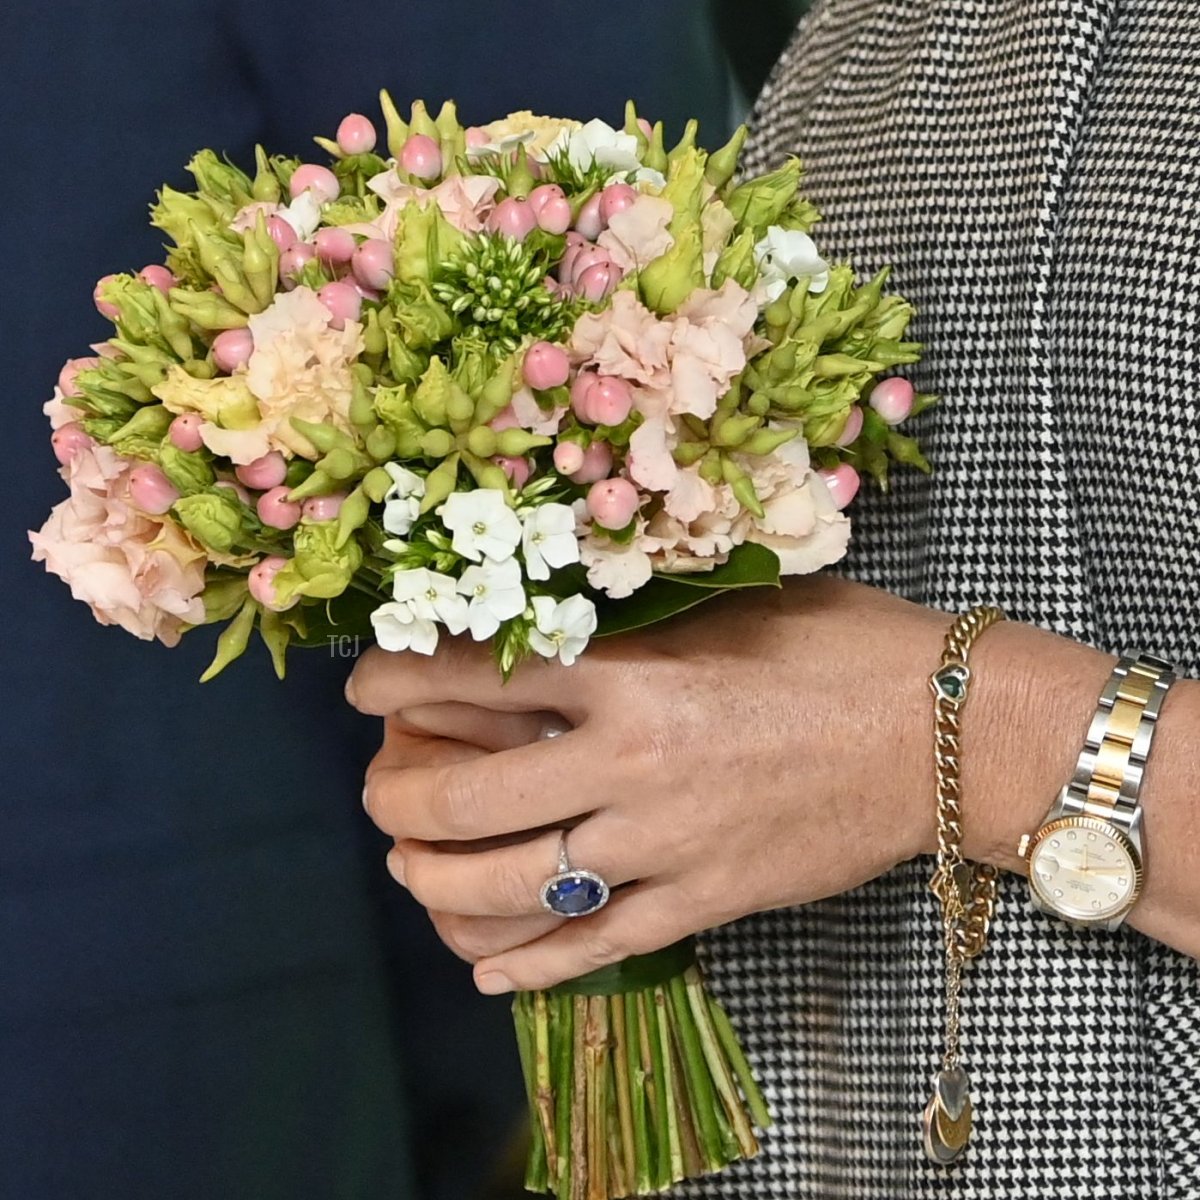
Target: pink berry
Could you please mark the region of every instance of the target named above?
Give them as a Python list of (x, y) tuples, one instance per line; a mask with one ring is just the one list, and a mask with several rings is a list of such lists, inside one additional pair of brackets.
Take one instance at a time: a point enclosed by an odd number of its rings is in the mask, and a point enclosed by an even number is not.
[(286, 290), (290, 290), (296, 286), (296, 277), (305, 266), (316, 258), (316, 251), (313, 245), (306, 243), (298, 243), (283, 251), (280, 256), (279, 269), (280, 278)]
[(553, 455), (553, 461), (556, 471), (563, 475), (573, 475), (583, 467), (585, 457), (583, 448), (575, 442), (561, 442), (556, 445)]
[(507, 236), (522, 242), (536, 226), (537, 222), (535, 214), (527, 201), (516, 197), (508, 197), (497, 205), (487, 217), (486, 226), (489, 232)]
[(628, 417), (633, 405), (632, 392), (627, 382), (619, 377), (599, 376), (588, 393), (587, 406), (593, 422), (600, 425), (615, 426), (621, 424)]
[(560, 186), (555, 184), (546, 184), (535, 187), (527, 197), (527, 201), (535, 215), (539, 213), (546, 202), (553, 198), (565, 198), (565, 194)]
[(179, 492), (171, 483), (159, 467), (150, 463), (144, 463), (133, 469), (129, 476), (129, 496), (134, 506), (151, 515), (160, 515), (168, 511), (180, 496)]
[(600, 192), (600, 215), (605, 226), (609, 223), (614, 215), (625, 210), (634, 204), (638, 196), (637, 191), (627, 183), (611, 183)]
[(255, 506), (258, 517), (264, 525), (283, 530), (291, 529), (299, 522), (302, 512), (302, 504), (288, 500), (290, 489), (285, 486), (276, 486), (265, 492), (259, 497)]
[(336, 493), (327, 495), (312, 497), (304, 501), (302, 507), (302, 516), (311, 521), (318, 522), (336, 519), (346, 498), (346, 493)]
[(857, 439), (861, 432), (864, 418), (862, 409), (857, 405), (851, 408), (842, 432), (836, 440), (835, 444), (840, 447), (850, 446)]
[(312, 190), (321, 204), (330, 203), (337, 199), (340, 193), (340, 184), (335, 173), (328, 168), (317, 164), (301, 164), (293, 173), (290, 180), (289, 188), (292, 198), (297, 198), (306, 191)]
[(562, 281), (567, 282), (571, 280), (575, 260), (583, 250), (593, 245), (574, 230), (569, 230), (566, 235), (566, 247), (558, 265), (558, 278)]
[(94, 287), (93, 297), (95, 305), (101, 315), (111, 320), (119, 318), (119, 308), (111, 302), (102, 299), (102, 293), (108, 283), (117, 276), (110, 274), (101, 278)]
[(247, 581), (248, 591), (253, 598), (265, 607), (273, 611), (283, 611), (297, 602), (298, 597), (287, 604), (280, 604), (275, 597), (274, 586), (274, 578), (290, 561), (282, 556), (271, 556), (261, 560), (248, 572)]
[(177, 285), (177, 280), (173, 273), (165, 266), (158, 264), (148, 264), (137, 274), (140, 280), (157, 288), (163, 295), (167, 295), (171, 289)]
[(314, 236), (313, 241), (318, 259), (325, 265), (341, 266), (350, 262), (356, 250), (356, 243), (353, 235), (339, 227), (326, 227), (318, 230)]
[(537, 214), (537, 223), (540, 228), (551, 234), (562, 234), (569, 228), (571, 219), (571, 211), (569, 201), (564, 197), (549, 199)]
[(632, 483), (622, 478), (610, 478), (594, 483), (587, 494), (587, 508), (592, 517), (604, 528), (615, 530), (624, 529), (633, 519), (638, 509), (640, 501), (639, 493)]
[(51, 436), (51, 445), (57, 461), (62, 465), (66, 465), (73, 461), (76, 456), (95, 443), (78, 422), (70, 422), (55, 429)]
[(348, 155), (367, 153), (374, 149), (377, 139), (375, 127), (367, 117), (357, 113), (351, 113), (342, 119), (336, 132), (336, 140), (340, 149)]
[(606, 478), (611, 471), (613, 464), (611, 447), (605, 442), (595, 440), (584, 452), (583, 462), (578, 470), (570, 475), (571, 480), (579, 484), (589, 484)]
[(614, 262), (594, 264), (581, 273), (577, 279), (575, 285), (578, 294), (590, 303), (598, 303), (609, 295), (622, 278), (622, 271)]
[(870, 405), (888, 425), (897, 425), (908, 417), (913, 406), (914, 396), (914, 388), (908, 380), (899, 376), (893, 376), (879, 382), (873, 389), (869, 398)]
[(839, 510), (847, 507), (853, 499), (859, 489), (860, 483), (859, 473), (849, 464), (843, 463), (832, 469), (820, 470), (819, 474), (824, 481), (835, 505)]
[(500, 466), (505, 472), (513, 486), (519, 490), (525, 486), (531, 474), (531, 467), (529, 461), (525, 457), (497, 456), (490, 460)]
[(580, 371), (571, 385), (570, 394), (570, 401), (572, 409), (579, 420), (589, 422), (593, 421), (590, 403), (590, 392), (597, 382), (599, 376), (593, 371)]
[(287, 463), (280, 451), (271, 451), (249, 463), (236, 467), (235, 474), (244, 485), (255, 490), (264, 491), (282, 484), (287, 476)]
[(649, 141), (653, 138), (653, 127), (649, 121), (643, 117), (637, 117), (637, 126)]
[(592, 266), (599, 265), (608, 265), (612, 263), (611, 255), (605, 248), (597, 245), (588, 244), (580, 248), (574, 255), (570, 261), (570, 273), (568, 277), (569, 282), (578, 285), (581, 275)]
[(171, 443), (179, 449), (190, 453), (199, 451), (204, 445), (200, 430), (205, 419), (198, 413), (185, 413), (174, 418), (169, 427), (168, 434)]
[(530, 346), (524, 357), (522, 371), (526, 383), (536, 390), (546, 390), (565, 384), (569, 376), (570, 362), (565, 350), (560, 346), (544, 341), (539, 341)]
[(590, 241), (594, 241), (604, 229), (605, 223), (601, 213), (601, 193), (597, 192), (590, 197), (581, 207), (575, 221), (575, 228), (582, 236)]
[(387, 287), (394, 275), (394, 255), (392, 243), (381, 239), (370, 239), (360, 244), (354, 253), (352, 261), (352, 267), (355, 277), (366, 287), (381, 290)]
[(352, 274), (346, 276), (346, 282), (351, 283), (361, 298), (368, 301), (376, 302), (382, 299), (382, 294), (379, 290), (366, 286)]
[(292, 225), (285, 219), (278, 215), (273, 215), (267, 218), (266, 225), (269, 234), (282, 254), (298, 244), (298, 237)]
[(342, 329), (347, 321), (356, 321), (361, 313), (362, 298), (351, 282), (336, 281), (325, 285), (317, 293), (317, 298), (330, 313), (330, 326), (335, 329)]
[(63, 364), (58, 377), (58, 386), (64, 397), (78, 397), (81, 393), (76, 383), (76, 378), (81, 371), (92, 369), (100, 365), (101, 359), (95, 356), (87, 356), (69, 359)]
[(223, 331), (217, 335), (212, 344), (213, 361), (219, 370), (227, 374), (232, 374), (240, 367), (247, 363), (254, 350), (253, 337), (248, 328), (237, 328)]
[(421, 180), (435, 179), (441, 175), (443, 166), (440, 146), (433, 138), (422, 134), (414, 134), (407, 139), (402, 148), (398, 160), (400, 166), (403, 170)]

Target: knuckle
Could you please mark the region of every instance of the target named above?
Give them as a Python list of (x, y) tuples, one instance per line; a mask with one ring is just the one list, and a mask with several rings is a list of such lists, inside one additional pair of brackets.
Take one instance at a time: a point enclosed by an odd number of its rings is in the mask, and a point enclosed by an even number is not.
[(431, 803), (432, 814), (439, 827), (453, 838), (469, 839), (476, 835), (481, 828), (485, 799), (475, 773), (462, 770), (459, 764), (447, 764), (437, 769), (433, 784)]
[(595, 969), (609, 964), (628, 956), (628, 952), (620, 940), (607, 931), (588, 930), (583, 934), (580, 944), (580, 957), (589, 969)]
[(489, 868), (485, 885), (490, 895), (495, 898), (497, 908), (506, 914), (518, 915), (538, 911), (540, 904), (528, 882), (507, 855), (498, 856)]

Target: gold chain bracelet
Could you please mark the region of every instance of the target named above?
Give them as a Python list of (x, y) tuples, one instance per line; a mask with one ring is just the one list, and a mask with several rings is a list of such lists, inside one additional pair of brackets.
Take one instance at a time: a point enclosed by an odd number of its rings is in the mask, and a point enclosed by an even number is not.
[(995, 908), (998, 872), (994, 866), (970, 864), (963, 856), (960, 769), (960, 714), (968, 698), (971, 673), (968, 664), (969, 651), (980, 634), (1005, 617), (999, 608), (979, 605), (956, 619), (947, 634), (940, 666), (929, 680), (934, 696), (934, 751), (937, 800), (937, 865), (930, 886), (940, 903), (945, 960), (945, 1025), (942, 1064), (935, 1076), (933, 1093), (923, 1113), (924, 1147), (928, 1158), (937, 1165), (949, 1165), (964, 1153), (971, 1131), (973, 1110), (967, 1075), (960, 1062), (962, 973), (965, 962), (983, 952)]

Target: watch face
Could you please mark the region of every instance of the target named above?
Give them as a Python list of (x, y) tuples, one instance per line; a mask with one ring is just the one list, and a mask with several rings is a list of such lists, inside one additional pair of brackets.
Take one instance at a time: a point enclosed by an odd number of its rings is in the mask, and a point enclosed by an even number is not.
[(1092, 922), (1107, 920), (1121, 913), (1134, 903), (1141, 886), (1141, 865), (1133, 847), (1124, 835), (1103, 821), (1082, 817), (1067, 817), (1052, 822), (1040, 831), (1029, 859), (1031, 885), (1045, 903), (1069, 920)]

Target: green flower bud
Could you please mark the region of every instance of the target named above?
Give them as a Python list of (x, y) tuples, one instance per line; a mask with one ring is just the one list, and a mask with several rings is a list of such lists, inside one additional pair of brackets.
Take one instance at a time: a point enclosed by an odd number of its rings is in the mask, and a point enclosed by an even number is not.
[(654, 124), (648, 146), (642, 157), (643, 164), (647, 167), (665, 174), (668, 167), (668, 157), (664, 145), (663, 123), (659, 121)]
[(353, 449), (354, 444), (346, 434), (330, 424), (309, 422), (295, 417), (290, 419), (292, 427), (309, 441), (317, 452), (325, 455), (336, 448), (346, 448)]
[(666, 185), (661, 196), (672, 204), (674, 212), (667, 230), (677, 237), (684, 230), (699, 222), (704, 184), (705, 153), (690, 147), (682, 150), (670, 162)]
[(255, 149), (256, 169), (256, 174), (251, 187), (253, 199), (259, 202), (278, 202), (282, 193), (279, 181), (272, 169), (267, 155), (261, 145), (256, 145)]
[(380, 419), (396, 438), (396, 453), (403, 459), (415, 458), (422, 453), (421, 440), (425, 432), (425, 427), (414, 414), (411, 400), (406, 389), (402, 387), (389, 388), (381, 387), (376, 390), (374, 399), (375, 409)]
[(422, 281), (392, 286), (389, 298), (395, 320), (402, 329), (406, 343), (411, 349), (423, 349), (432, 347), (449, 337), (453, 331), (454, 323), (448, 310), (434, 297), (426, 283)]
[(692, 118), (686, 122), (684, 132), (680, 139), (668, 154), (668, 163), (670, 168), (674, 168), (675, 164), (682, 158), (694, 152), (699, 124), (696, 119)]
[(191, 246), (192, 230), (197, 229), (206, 232), (217, 229), (221, 223), (210, 205), (202, 198), (176, 190), (164, 184), (158, 195), (158, 202), (151, 207), (151, 224), (167, 233), (179, 247)]
[(638, 139), (638, 152), (639, 157), (643, 157), (649, 145), (649, 141), (639, 123), (636, 106), (633, 100), (629, 99), (625, 103), (623, 132)]
[(365, 476), (360, 485), (365, 495), (374, 503), (382, 503), (387, 492), (391, 489), (392, 483), (391, 477), (383, 467), (375, 467)]
[(182, 316), (202, 330), (217, 331), (245, 327), (249, 321), (246, 314), (212, 291), (197, 292), (178, 287), (171, 289), (169, 297), (172, 307)]
[(378, 425), (378, 420), (372, 398), (367, 386), (358, 374), (352, 374), (351, 397), (347, 414), (350, 422), (360, 434), (367, 434)]
[(292, 635), (292, 627), (281, 614), (270, 609), (263, 608), (259, 617), (259, 633), (270, 655), (276, 676), (281, 681), (286, 677), (286, 651)]
[(698, 288), (704, 285), (701, 232), (698, 225), (693, 224), (680, 231), (673, 246), (662, 255), (652, 261), (638, 273), (637, 285), (641, 299), (650, 309), (660, 315), (670, 315)]
[(345, 153), (335, 139), (330, 139), (316, 134), (311, 140), (316, 144), (334, 159), (341, 160), (346, 157)]
[(497, 453), (497, 434), (488, 425), (480, 425), (470, 431), (465, 438), (465, 448), (475, 455), (481, 458), (488, 458)]
[(498, 451), (502, 456), (517, 457), (527, 454), (535, 449), (553, 444), (551, 438), (534, 434), (520, 428), (510, 428), (502, 431), (498, 434), (496, 443)]
[(343, 482), (355, 476), (367, 465), (361, 456), (345, 446), (337, 446), (324, 455), (317, 468), (336, 481)]
[(337, 549), (343, 548), (356, 530), (366, 522), (370, 514), (370, 501), (361, 486), (349, 494), (339, 510), (337, 521), (335, 545)]
[(401, 117), (388, 91), (384, 88), (379, 95), (380, 103), (384, 116), (387, 132), (387, 144), (390, 155), (394, 158), (398, 158), (409, 135), (409, 129), (407, 124)]
[(291, 489), (287, 498), (291, 502), (297, 502), (314, 496), (329, 495), (340, 490), (341, 481), (333, 478), (321, 469), (314, 469), (305, 479)]
[(411, 134), (421, 134), (429, 137), (436, 141), (439, 139), (439, 130), (429, 115), (423, 100), (418, 99), (411, 103), (409, 126)]
[(501, 491), (507, 493), (509, 489), (509, 480), (503, 469), (496, 464), (480, 458), (465, 450), (461, 455), (463, 464), (467, 467), (478, 487)]
[(812, 416), (804, 422), (804, 436), (809, 445), (815, 448), (833, 446), (844, 429), (851, 409), (846, 409), (826, 415)]
[(736, 130), (727, 143), (708, 157), (705, 169), (705, 175), (708, 182), (718, 189), (722, 188), (733, 176), (736, 171), (737, 163), (748, 134), (748, 127), (743, 123)]
[(738, 447), (739, 453), (760, 456), (769, 455), (773, 453), (781, 446), (797, 437), (799, 433), (798, 429), (778, 430), (763, 428), (754, 432)]
[(199, 192), (216, 199), (234, 209), (239, 209), (252, 201), (252, 184), (248, 176), (233, 164), (222, 160), (211, 150), (201, 150), (194, 155), (186, 169), (195, 177)]
[(515, 355), (506, 358), (480, 388), (475, 408), (474, 419), (477, 424), (487, 424), (510, 404), (514, 389), (517, 359)]
[(459, 454), (450, 454), (426, 477), (426, 491), (419, 507), (422, 514), (430, 511), (442, 503), (455, 489), (457, 482), (459, 462)]
[(380, 424), (371, 429), (366, 438), (366, 449), (370, 458), (377, 462), (390, 460), (396, 452), (397, 442), (395, 434), (384, 425)]
[(677, 464), (685, 467), (693, 465), (699, 461), (709, 450), (709, 443), (702, 441), (682, 442), (672, 452)]
[(470, 428), (475, 410), (475, 405), (472, 399), (458, 384), (451, 375), (449, 378), (450, 386), (446, 399), (446, 414), (452, 429), (456, 432), (463, 432)]
[(712, 277), (712, 288), (717, 289), (728, 279), (732, 279), (748, 291), (757, 280), (759, 269), (754, 253), (756, 241), (753, 230), (745, 229), (720, 252), (714, 267)]
[(412, 401), (415, 412), (428, 426), (445, 426), (448, 418), (447, 405), (453, 386), (453, 382), (441, 359), (435, 356), (430, 361), (413, 395)]
[(792, 157), (784, 166), (773, 172), (747, 181), (733, 189), (725, 202), (741, 226), (750, 228), (761, 234), (776, 220), (796, 193), (801, 173), (800, 159)]
[(153, 288), (152, 302), (157, 320), (159, 332), (174, 354), (181, 360), (190, 359), (193, 354), (193, 341), (187, 320), (179, 313), (174, 310), (167, 298), (158, 288)]
[(419, 379), (427, 365), (426, 360), (406, 345), (400, 332), (396, 330), (392, 330), (387, 333), (387, 346), (388, 360), (391, 373), (398, 383), (411, 383)]
[(243, 535), (243, 513), (240, 504), (229, 489), (215, 489), (208, 492), (181, 497), (173, 507), (174, 514), (183, 526), (204, 545), (221, 554), (228, 554)]
[(288, 463), (284, 482), (287, 487), (294, 489), (298, 487), (311, 476), (315, 469), (312, 463), (299, 457), (294, 457)]
[(451, 173), (448, 166), (466, 151), (465, 132), (458, 118), (456, 103), (452, 100), (447, 100), (442, 105), (434, 122), (438, 135), (443, 161), (447, 166), (446, 174)]
[(843, 353), (818, 355), (813, 364), (814, 375), (819, 379), (836, 379), (878, 372), (883, 369), (883, 364), (862, 360)]
[(750, 414), (735, 414), (716, 425), (712, 432), (712, 441), (714, 445), (724, 447), (739, 447), (751, 433), (761, 425), (761, 418)]
[(512, 164), (505, 173), (505, 189), (509, 196), (522, 199), (528, 196), (533, 189), (537, 185), (537, 181), (529, 167), (527, 153), (523, 144), (518, 146), (513, 158)]
[(913, 438), (892, 431), (887, 435), (887, 451), (897, 462), (914, 467), (926, 474), (931, 473), (931, 467), (928, 461), (921, 452), (917, 441)]
[(158, 443), (165, 437), (174, 415), (161, 405), (153, 404), (140, 409), (118, 430), (113, 439), (114, 443), (126, 441), (134, 441)]
[(167, 439), (161, 445), (158, 454), (159, 466), (172, 484), (184, 496), (207, 490), (216, 480), (212, 469), (202, 453), (182, 451)]
[(276, 154), (270, 156), (270, 164), (284, 192), (289, 192), (291, 178), (295, 171), (301, 164), (299, 158)]
[(441, 428), (435, 428), (424, 433), (420, 440), (420, 452), (429, 458), (444, 458), (455, 449), (455, 438), (448, 430)]
[(181, 369), (188, 375), (194, 379), (201, 380), (209, 380), (214, 379), (217, 373), (215, 365), (209, 357), (204, 359), (190, 359), (181, 364)]
[(216, 654), (211, 664), (200, 677), (200, 682), (208, 682), (245, 651), (254, 627), (255, 618), (259, 610), (258, 603), (247, 595), (238, 614), (226, 627), (218, 638)]
[(363, 331), (364, 353), (368, 357), (377, 358), (383, 355), (387, 349), (387, 337), (380, 324), (379, 313), (377, 309), (372, 309), (367, 312)]
[(247, 597), (247, 581), (245, 575), (220, 573), (208, 575), (201, 597), (205, 611), (204, 623), (209, 624), (231, 618), (241, 609)]
[(734, 496), (744, 508), (760, 518), (764, 516), (765, 512), (751, 480), (729, 457), (723, 457), (721, 465), (723, 478), (729, 484)]
[(764, 416), (770, 411), (771, 405), (770, 397), (760, 392), (754, 392), (746, 402), (746, 410), (757, 416)]
[(218, 284), (225, 299), (248, 314), (257, 314), (265, 307), (250, 286), (238, 262), (231, 257), (223, 257), (214, 264), (212, 274)]
[(265, 218), (260, 210), (257, 215), (255, 229), (245, 231), (242, 259), (242, 271), (258, 303), (265, 308), (273, 302), (278, 281), (279, 248), (268, 232)]
[(722, 457), (719, 451), (715, 449), (710, 449), (701, 457), (699, 465), (699, 473), (704, 480), (713, 485), (717, 485), (723, 481)]
[(336, 522), (316, 522), (302, 521), (293, 533), (293, 558), (274, 578), (274, 591), (281, 605), (301, 596), (332, 600), (344, 592), (362, 564), (363, 552), (357, 541), (351, 539), (342, 545), (338, 545), (338, 531)]

